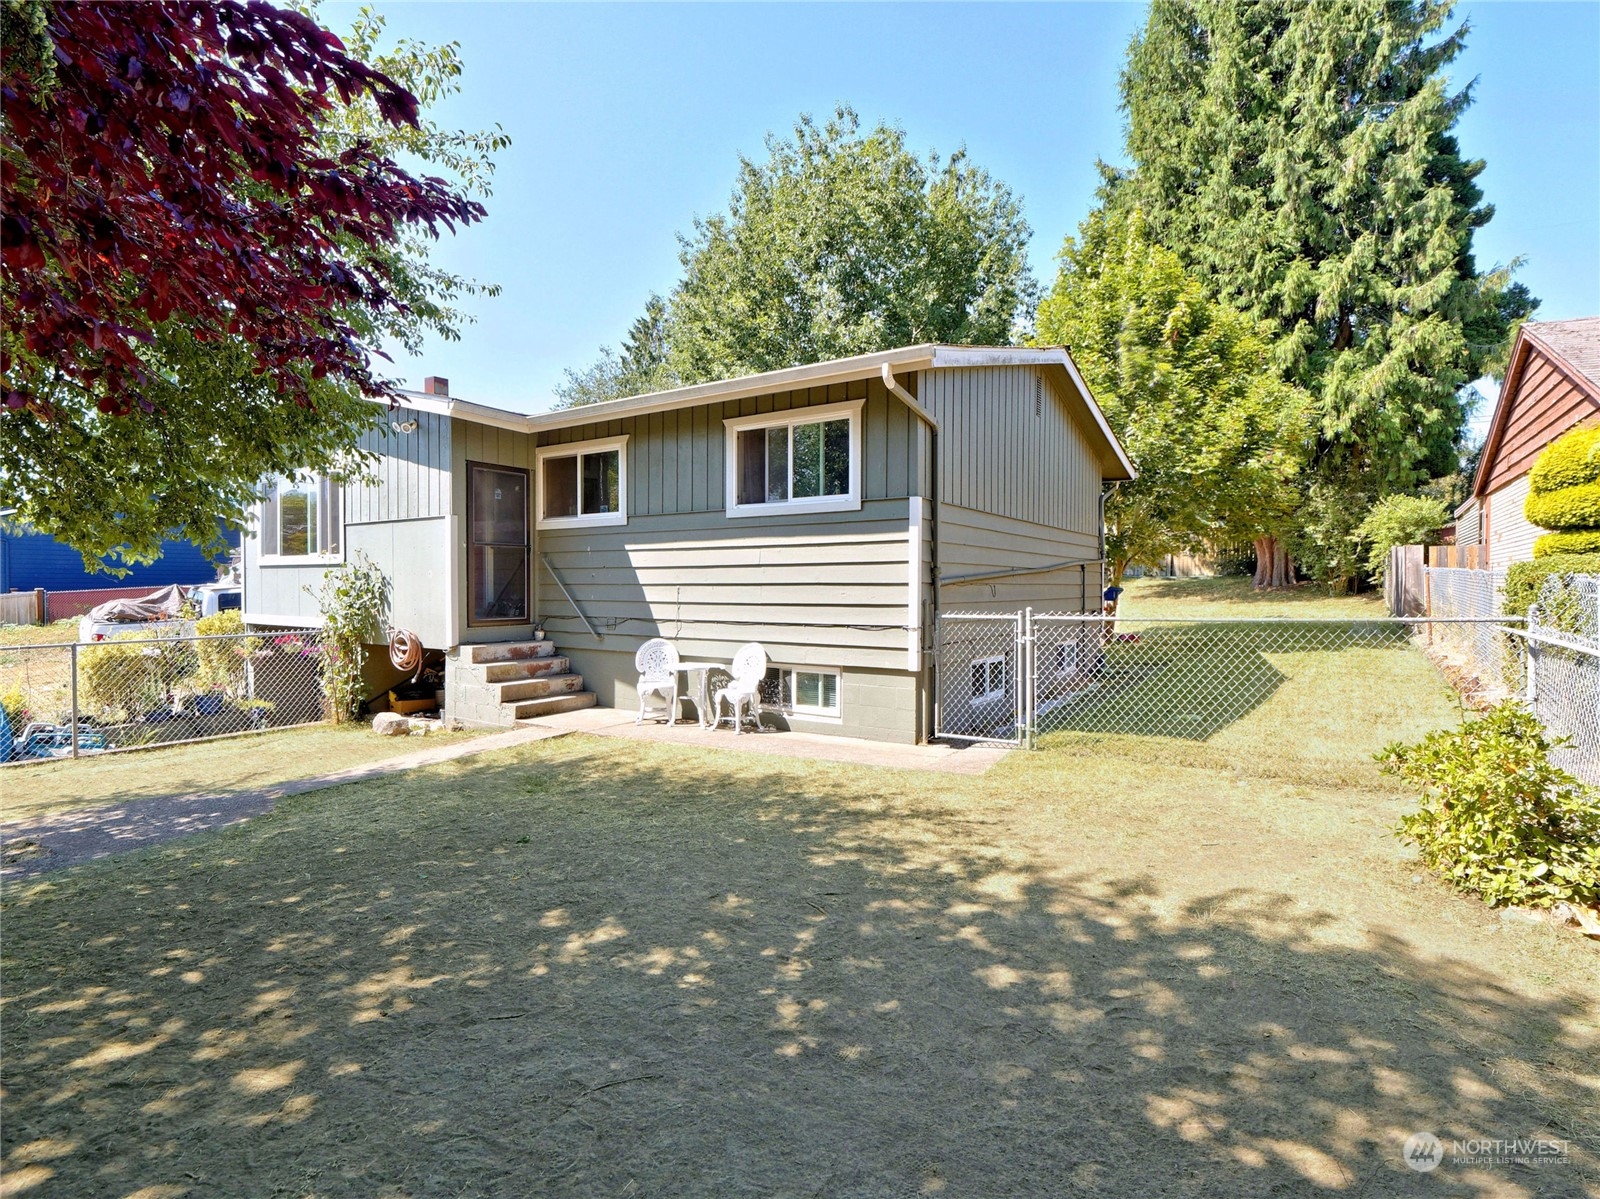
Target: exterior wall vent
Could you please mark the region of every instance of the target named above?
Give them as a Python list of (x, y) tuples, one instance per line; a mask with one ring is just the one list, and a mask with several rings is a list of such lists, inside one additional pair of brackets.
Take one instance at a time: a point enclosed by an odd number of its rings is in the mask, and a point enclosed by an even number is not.
[(1036, 372), (1035, 377), (1035, 385), (1034, 408), (1036, 417), (1042, 417), (1044, 385), (1041, 373)]

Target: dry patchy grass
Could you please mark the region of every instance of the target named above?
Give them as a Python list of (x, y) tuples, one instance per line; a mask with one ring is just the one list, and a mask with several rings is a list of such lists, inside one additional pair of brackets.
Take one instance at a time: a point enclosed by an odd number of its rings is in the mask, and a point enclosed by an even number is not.
[(1372, 592), (1359, 595), (1332, 595), (1320, 584), (1306, 583), (1287, 590), (1254, 591), (1250, 579), (1240, 576), (1214, 578), (1178, 579), (1144, 578), (1128, 580), (1119, 605), (1119, 616), (1163, 619), (1237, 617), (1368, 618), (1388, 616), (1380, 593)]
[[(574, 737), (294, 799), (248, 825), (9, 890), (5, 906), (5, 1161), (11, 1186), (49, 1195), (738, 1195), (1515, 1196), (1596, 1194), (1598, 956), (1571, 934), (1515, 924), (1424, 879), (1387, 831), (1406, 802), (1362, 762), (1331, 785), (1320, 772), (1258, 769), (1223, 745), (1066, 736), (976, 778), (856, 768)], [(1541, 1170), (1447, 1166), (1425, 1177), (1401, 1164), (1400, 1142), (1423, 1128), (1447, 1137), (1553, 1135), (1573, 1141), (1573, 1164)]]
[(480, 735), (484, 730), (416, 737), (379, 737), (366, 724), (322, 725), (215, 740), (188, 745), (0, 768), (0, 818), (13, 821), (57, 811), (173, 795), (234, 793), (353, 767)]

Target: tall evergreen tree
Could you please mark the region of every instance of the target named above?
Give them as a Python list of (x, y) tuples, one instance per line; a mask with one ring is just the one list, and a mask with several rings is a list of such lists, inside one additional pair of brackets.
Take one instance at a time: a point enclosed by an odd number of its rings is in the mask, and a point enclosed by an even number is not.
[(1464, 158), (1451, 131), (1470, 101), (1471, 86), (1452, 91), (1442, 73), (1464, 46), (1465, 23), (1444, 33), (1451, 6), (1435, 0), (1153, 0), (1146, 29), (1133, 40), (1122, 82), (1132, 171), (1109, 180), (1109, 202), (1145, 212), (1154, 238), (1178, 252), (1210, 292), (1268, 324), (1280, 373), (1315, 396), (1321, 477), (1366, 497), (1408, 489), (1454, 469), (1465, 416), (1456, 392), (1493, 360), (1515, 322), (1537, 304), (1506, 268), (1478, 270), (1471, 238), (1494, 214), (1475, 181), (1485, 163)]
[(651, 294), (643, 312), (633, 323), (619, 350), (602, 346), (598, 360), (582, 371), (566, 369), (564, 381), (555, 387), (558, 408), (571, 407), (668, 389), (677, 385), (677, 376), (668, 366), (668, 304), (659, 294)]

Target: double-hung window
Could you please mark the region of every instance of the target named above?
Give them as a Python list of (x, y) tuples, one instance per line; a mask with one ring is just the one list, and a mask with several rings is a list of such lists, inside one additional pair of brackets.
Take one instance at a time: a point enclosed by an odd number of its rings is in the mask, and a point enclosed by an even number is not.
[(855, 510), (861, 508), (861, 429), (864, 400), (728, 419), (725, 424), (727, 446), (726, 507), (727, 516), (755, 516), (787, 511), (814, 512)]
[(263, 560), (292, 559), (323, 561), (337, 559), (340, 555), (342, 530), (341, 489), (337, 483), (316, 473), (276, 478), (268, 485), (262, 500), (260, 529)]
[(625, 524), (627, 519), (627, 475), (626, 452), (627, 436), (544, 447), (537, 451), (539, 487), (538, 528), (551, 528)]

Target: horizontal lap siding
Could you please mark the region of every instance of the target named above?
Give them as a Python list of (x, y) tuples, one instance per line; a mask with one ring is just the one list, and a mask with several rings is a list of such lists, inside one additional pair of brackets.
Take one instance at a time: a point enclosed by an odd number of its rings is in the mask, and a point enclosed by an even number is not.
[[(728, 521), (719, 511), (689, 527), (673, 517), (634, 516), (626, 526), (541, 533), (541, 549), (605, 638), (605, 646), (632, 649), (655, 635), (673, 639), (684, 656), (728, 661), (740, 643), (759, 641), (776, 662), (899, 669), (905, 664), (908, 576), (905, 500), (877, 500), (859, 512), (764, 521), (758, 536), (748, 520)], [(541, 567), (541, 610), (555, 639), (564, 643), (593, 642), (570, 606)]]
[(1485, 497), (1484, 510), (1487, 529), (1488, 565), (1499, 570), (1515, 562), (1530, 560), (1533, 556), (1534, 542), (1547, 531), (1534, 525), (1523, 514), (1528, 494), (1530, 478), (1524, 475)]
[[(915, 478), (916, 428), (902, 405), (888, 396), (879, 380), (861, 380), (541, 433), (540, 445), (557, 445), (628, 435), (628, 523), (620, 527), (538, 531), (538, 546), (603, 635), (605, 648), (632, 651), (651, 636), (671, 637), (683, 655), (728, 661), (740, 643), (760, 641), (775, 662), (899, 670), (905, 668), (909, 594), (908, 491)], [(863, 399), (862, 511), (729, 519), (725, 514), (726, 419)], [(565, 646), (596, 645), (541, 562), (538, 572), (539, 613), (549, 622), (550, 635)]]
[[(1072, 411), (1045, 374), (1030, 366), (932, 370), (920, 374), (920, 399), (940, 424), (939, 545), (941, 579), (970, 574), (1030, 569), (1062, 562), (1082, 562), (1099, 558), (1100, 467)], [(1099, 566), (1072, 567), (1043, 574), (940, 586), (940, 606), (947, 611), (1026, 606), (1056, 610), (1083, 610), (1096, 605)]]
[(1507, 414), (1504, 433), (1493, 462), (1488, 465), (1487, 489), (1495, 491), (1530, 470), (1538, 455), (1550, 441), (1580, 423), (1600, 415), (1600, 407), (1595, 400), (1551, 364), (1535, 343), (1530, 346), (1526, 363), (1517, 379), (1515, 393), (1506, 397), (1512, 406)]

